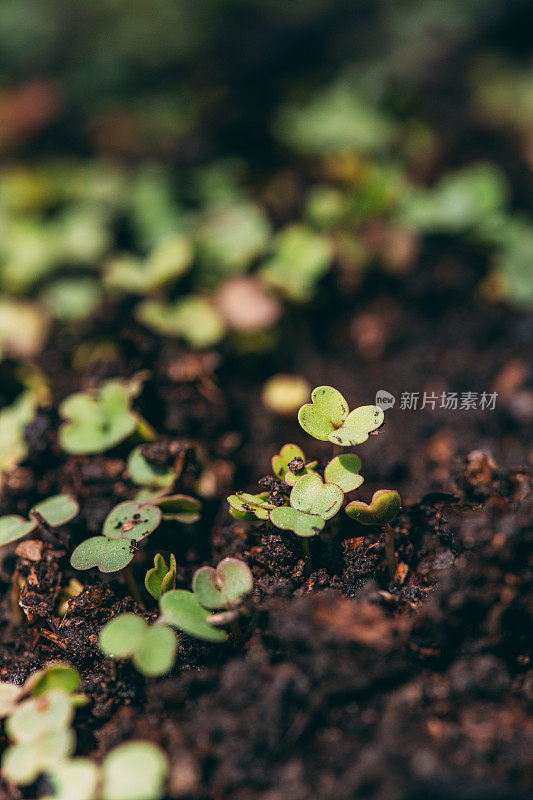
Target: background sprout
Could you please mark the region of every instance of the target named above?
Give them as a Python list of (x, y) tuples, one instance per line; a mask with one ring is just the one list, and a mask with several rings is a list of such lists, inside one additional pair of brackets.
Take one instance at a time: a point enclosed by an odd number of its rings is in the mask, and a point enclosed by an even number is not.
[(313, 437), (323, 441), (327, 441), (344, 446), (359, 444), (367, 440), (370, 433), (382, 425), (384, 418), (384, 413), (382, 409), (373, 405), (364, 406), (354, 409), (350, 414), (348, 404), (340, 392), (331, 386), (321, 386), (314, 389), (311, 396), (312, 403), (303, 405), (298, 414), (298, 419), (302, 428)]
[(46, 499), (35, 505), (29, 512), (30, 519), (26, 519), (18, 515), (7, 515), (0, 518), (0, 546), (16, 541), (35, 530), (41, 524), (53, 528), (65, 524), (76, 516), (79, 511), (79, 505), (71, 495), (59, 494)]
[(267, 292), (261, 282), (253, 276), (241, 276), (232, 278), (224, 282), (216, 292), (214, 299), (215, 306), (225, 322), (229, 330), (245, 334), (253, 334), (272, 329), (280, 319), (282, 312), (282, 307), (279, 300)]
[(185, 590), (173, 590), (163, 594), (159, 602), (162, 622), (169, 624), (196, 638), (211, 642), (218, 643), (224, 642), (228, 635), (208, 622), (211, 614), (199, 601), (193, 593)]
[(299, 478), (306, 474), (311, 474), (318, 463), (315, 461), (307, 463), (303, 452), (300, 447), (294, 444), (286, 444), (281, 448), (280, 453), (272, 457), (272, 469), (275, 475), (289, 485), (293, 486)]
[(397, 563), (395, 551), (394, 531), (389, 523), (397, 516), (401, 509), (401, 499), (398, 491), (385, 489), (374, 492), (370, 505), (356, 500), (350, 502), (345, 509), (346, 513), (354, 520), (365, 525), (381, 526), (384, 532), (385, 542), (385, 555), (391, 579), (395, 578)]
[(301, 376), (281, 373), (273, 376), (266, 381), (262, 390), (262, 401), (265, 407), (272, 412), (281, 416), (289, 416), (297, 412), (301, 405), (304, 404), (311, 390), (311, 387), (307, 380)]
[(139, 322), (155, 332), (164, 336), (181, 337), (193, 347), (202, 348), (210, 347), (220, 342), (225, 334), (225, 326), (221, 316), (208, 299), (201, 295), (191, 294), (172, 303), (164, 303), (157, 300), (145, 300), (136, 307), (135, 315)]
[(267, 501), (268, 493), (261, 493), (257, 495), (241, 492), (228, 497), (227, 499), (232, 511), (236, 512), (243, 519), (257, 519), (261, 521), (265, 521), (269, 519), (269, 514), (276, 507)]
[(156, 506), (149, 503), (139, 503), (135, 501), (126, 501), (117, 505), (109, 514), (104, 522), (103, 535), (92, 537), (82, 542), (73, 552), (71, 558), (71, 564), (75, 569), (84, 570), (94, 567), (98, 567), (100, 571), (108, 573), (125, 569), (133, 559), (136, 543), (145, 538), (156, 529), (162, 518), (161, 510)]
[(191, 266), (193, 255), (192, 247), (190, 241), (186, 236), (179, 234), (175, 234), (166, 237), (155, 246), (145, 261), (130, 255), (114, 257), (108, 264), (104, 278), (105, 283), (108, 288), (129, 294), (147, 295), (156, 292), (164, 287), (177, 281)]
[(324, 473), (324, 479), (326, 483), (335, 484), (346, 494), (356, 489), (363, 483), (364, 479), (359, 473), (361, 466), (361, 459), (356, 455), (352, 453), (346, 453), (335, 457), (327, 464)]
[(160, 800), (164, 794), (164, 785), (167, 769), (166, 758), (162, 750), (152, 743), (141, 741), (132, 741), (117, 747), (111, 751), (105, 760), (102, 767), (102, 783), (101, 796), (102, 800)]
[(132, 450), (128, 458), (127, 466), (131, 481), (140, 486), (155, 489), (170, 489), (176, 478), (175, 472), (164, 467), (155, 466), (149, 463), (142, 453), (142, 444)]
[(162, 495), (152, 499), (152, 504), (157, 506), (161, 511), (164, 520), (177, 521), (187, 524), (192, 524), (200, 519), (202, 504), (197, 498), (182, 494), (174, 494), (170, 495)]
[(253, 577), (250, 569), (242, 560), (229, 557), (222, 560), (215, 569), (209, 566), (202, 567), (195, 571), (192, 583), (192, 589), (195, 596), (204, 607), (211, 610), (234, 608), (239, 605), (243, 598), (253, 590)]
[(287, 299), (297, 303), (304, 303), (311, 300), (318, 282), (327, 272), (331, 266), (333, 255), (332, 243), (324, 236), (316, 233), (304, 225), (292, 224), (287, 226), (274, 237), (271, 256), (260, 268), (259, 275), (265, 284), (277, 290)]
[(147, 571), (145, 578), (145, 586), (150, 595), (157, 600), (167, 591), (175, 589), (176, 581), (176, 560), (174, 555), (170, 554), (169, 564), (167, 564), (163, 556), (159, 553), (154, 556), (154, 567)]
[(94, 800), (98, 797), (97, 790), (99, 775), (99, 770), (96, 764), (85, 758), (80, 757), (67, 760), (57, 765), (47, 774), (55, 794), (45, 796), (40, 800)]
[(72, 694), (79, 688), (81, 681), (81, 677), (77, 670), (76, 670), (67, 663), (61, 662), (50, 662), (45, 668), (32, 674), (24, 684), (25, 691), (30, 692), (35, 697), (40, 697), (53, 690), (60, 690), (68, 694)]
[(59, 429), (59, 441), (62, 448), (67, 452), (75, 455), (101, 453), (115, 446), (132, 434), (139, 425), (140, 417), (131, 410), (131, 401), (140, 394), (141, 383), (134, 379), (130, 381), (110, 380), (94, 391), (76, 393), (66, 398), (59, 407), (59, 414), (66, 420)]
[(28, 390), (21, 393), (11, 405), (0, 410), (0, 480), (2, 473), (8, 472), (25, 458), (27, 454), (27, 447), (24, 435), (25, 427), (31, 423), (34, 418), (37, 406), (37, 402), (32, 392)]
[(43, 696), (26, 700), (19, 704), (15, 711), (6, 722), (6, 731), (13, 744), (5, 751), (2, 762), (2, 772), (5, 778), (20, 785), (27, 785), (33, 782), (39, 775), (60, 762), (73, 752), (75, 745), (75, 736), (70, 727), (74, 714), (74, 705), (71, 697), (63, 691), (55, 689), (48, 692)]
[(114, 618), (103, 627), (99, 636), (99, 647), (104, 654), (116, 659), (131, 657), (137, 670), (147, 676), (154, 677), (168, 672), (174, 664), (177, 643), (175, 633), (164, 625), (158, 624), (150, 625), (142, 618), (134, 614), (128, 613)]
[(10, 716), (15, 710), (19, 701), (24, 696), (24, 687), (11, 683), (3, 682), (5, 683), (0, 683), (0, 719)]

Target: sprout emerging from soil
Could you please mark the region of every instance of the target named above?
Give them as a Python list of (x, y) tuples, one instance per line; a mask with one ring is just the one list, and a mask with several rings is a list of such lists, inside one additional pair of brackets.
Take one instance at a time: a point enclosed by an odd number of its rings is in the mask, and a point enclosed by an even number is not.
[(382, 527), (385, 539), (385, 553), (390, 576), (392, 581), (396, 573), (397, 564), (395, 550), (394, 532), (390, 523), (398, 514), (401, 509), (401, 499), (399, 493), (394, 490), (381, 489), (375, 492), (372, 497), (370, 504), (354, 500), (347, 505), (345, 511), (350, 518), (362, 524)]
[(5, 752), (2, 761), (2, 774), (7, 780), (20, 785), (29, 785), (42, 773), (60, 763), (74, 751), (76, 737), (70, 727), (76, 709), (71, 696), (63, 690), (53, 689), (42, 696), (25, 700), (19, 704), (6, 723), (6, 731), (12, 743)]
[[(196, 571), (193, 578), (192, 591), (176, 590), (163, 594), (160, 600), (161, 620), (196, 638), (212, 642), (224, 642), (228, 635), (220, 627), (230, 625), (236, 638), (240, 636), (237, 620), (243, 612), (242, 603), (245, 596), (250, 593), (253, 587), (253, 579), (250, 569), (244, 562), (234, 558), (224, 558), (215, 569), (207, 566)], [(212, 614), (217, 609), (219, 613)]]
[[(302, 449), (297, 444), (286, 444), (272, 459), (272, 470), (275, 477), (265, 477), (259, 482), (270, 491), (257, 495), (239, 492), (228, 497), (231, 513), (235, 518), (255, 522), (270, 521), (276, 528), (293, 532), (300, 538), (308, 572), (311, 565), (309, 539), (321, 533), (326, 522), (334, 517), (343, 506), (346, 495), (360, 487), (364, 480), (360, 473), (361, 460), (355, 453), (342, 453), (341, 446), (362, 443), (383, 424), (384, 410), (372, 405), (358, 407), (350, 413), (347, 401), (338, 390), (330, 386), (321, 386), (314, 389), (311, 396), (312, 402), (301, 407), (297, 416), (302, 428), (315, 438), (333, 443), (334, 456), (324, 468), (323, 477), (317, 461), (308, 462)], [(390, 513), (396, 504), (395, 516), (400, 506), (399, 495), (395, 492), (387, 493), (387, 499), (379, 492), (374, 496), (376, 503), (370, 507), (355, 500), (346, 507), (347, 513), (355, 518), (358, 512), (363, 517), (366, 508), (374, 521), (381, 513)], [(386, 529), (387, 561), (391, 565), (390, 525)], [(389, 524), (386, 519), (384, 523), (370, 521), (366, 524)], [(394, 558), (394, 542), (392, 538), (392, 553)], [(386, 502), (387, 512), (382, 509)]]
[(16, 541), (34, 531), (40, 526), (46, 530), (62, 526), (74, 518), (79, 513), (79, 507), (77, 502), (71, 495), (59, 494), (48, 498), (32, 507), (29, 513), (29, 520), (17, 515), (7, 515), (0, 518), (0, 546)]
[(114, 618), (103, 627), (99, 636), (99, 647), (103, 653), (115, 659), (132, 658), (134, 665), (138, 671), (149, 677), (159, 676), (169, 671), (174, 663), (177, 644), (174, 632), (163, 624), (150, 625), (141, 617), (131, 613), (126, 613)]
[[(22, 686), (10, 683), (0, 683), (0, 718), (4, 718), (12, 715), (21, 701), (30, 694), (34, 697), (41, 697), (52, 690), (59, 690), (71, 695), (78, 689), (81, 679), (79, 673), (67, 663), (58, 661), (59, 662), (50, 662), (41, 670), (34, 672), (25, 682)], [(75, 704), (80, 705), (86, 701), (83, 695), (75, 695), (72, 699)]]
[(311, 396), (312, 402), (302, 406), (298, 414), (298, 419), (301, 426), (305, 431), (315, 438), (345, 447), (360, 444), (366, 441), (371, 433), (376, 430), (384, 423), (384, 413), (382, 409), (374, 405), (363, 406), (355, 409), (351, 412), (343, 395), (336, 388), (329, 386), (321, 386), (314, 389)]
[(145, 588), (154, 599), (159, 600), (162, 594), (168, 591), (175, 589), (176, 581), (176, 560), (174, 555), (170, 554), (169, 564), (167, 564), (163, 556), (159, 553), (154, 556), (154, 567), (147, 571), (145, 578)]
[(102, 572), (114, 572), (127, 568), (133, 558), (137, 544), (142, 541), (157, 528), (161, 521), (162, 515), (161, 509), (157, 506), (149, 503), (140, 503), (133, 501), (126, 501), (117, 505), (109, 514), (104, 523), (102, 535), (89, 538), (81, 543), (73, 552), (71, 558), (71, 564), (75, 569), (85, 570), (96, 566)]
[(101, 453), (115, 446), (130, 436), (137, 430), (146, 438), (153, 438), (154, 433), (148, 424), (137, 414), (131, 410), (131, 403), (140, 393), (142, 385), (141, 379), (134, 377), (131, 381), (110, 380), (94, 391), (76, 393), (66, 398), (59, 407), (59, 412), (65, 421), (59, 431), (59, 442), (66, 452), (76, 455)]
[(138, 445), (129, 455), (127, 465), (131, 481), (137, 485), (158, 491), (167, 490), (171, 488), (176, 478), (176, 474), (173, 470), (153, 465), (149, 463), (142, 453), (142, 445)]

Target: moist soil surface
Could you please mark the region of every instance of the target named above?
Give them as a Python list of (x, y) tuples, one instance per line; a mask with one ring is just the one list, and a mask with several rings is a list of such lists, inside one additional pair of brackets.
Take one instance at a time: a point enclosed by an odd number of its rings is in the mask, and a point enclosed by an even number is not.
[[(80, 500), (81, 515), (30, 553), (15, 554), (16, 544), (1, 549), (0, 671), (2, 680), (19, 683), (51, 659), (69, 660), (81, 673), (89, 704), (76, 713), (77, 753), (99, 759), (120, 742), (137, 737), (160, 743), (169, 759), (168, 797), (198, 800), (423, 800), (516, 800), (533, 797), (532, 728), (527, 712), (533, 698), (531, 658), (531, 464), (532, 376), (526, 353), (533, 329), (532, 316), (481, 303), (474, 289), (482, 271), (475, 254), (455, 253), (447, 242), (429, 241), (410, 280), (372, 275), (353, 290), (331, 278), (315, 306), (284, 318), (278, 347), (267, 355), (237, 356), (231, 351), (197, 354), (133, 326), (127, 307), (108, 307), (76, 335), (57, 331), (40, 360), (51, 383), (52, 402), (25, 431), (30, 455), (5, 480), (0, 512), (25, 514), (36, 500), (58, 491), (71, 492)], [(99, 653), (98, 631), (114, 614), (138, 609), (121, 580), (92, 570), (77, 574), (69, 565), (70, 551), (83, 539), (98, 532), (111, 507), (136, 493), (125, 466), (131, 443), (99, 456), (69, 457), (58, 448), (56, 407), (64, 396), (113, 376), (129, 377), (141, 369), (149, 374), (135, 408), (156, 428), (162, 440), (144, 451), (153, 463), (171, 463), (178, 452), (182, 469), (176, 489), (193, 495), (203, 469), (205, 498), (201, 520), (192, 527), (166, 522), (137, 553), (132, 566), (140, 586), (155, 552), (177, 555), (177, 588), (189, 588), (194, 569), (227, 556), (241, 556), (250, 566), (256, 579), (240, 641), (211, 646), (180, 634), (177, 664), (167, 677), (147, 680), (127, 661), (113, 661)], [(329, 445), (309, 439), (293, 416), (283, 421), (264, 408), (259, 394), (264, 378), (278, 371), (298, 372), (315, 385), (326, 383), (339, 387), (352, 406), (371, 403), (379, 389), (397, 397), (380, 432), (358, 448), (365, 482), (356, 496), (368, 501), (376, 488), (398, 488), (404, 508), (393, 524), (399, 566), (393, 580), (387, 571), (380, 529), (360, 526), (341, 513), (339, 525), (311, 542), (312, 571), (306, 573), (299, 540), (291, 534), (231, 518), (224, 497), (237, 489), (256, 491), (257, 482), (270, 473), (270, 459), (285, 442), (297, 442), (323, 465), (331, 455)], [(442, 409), (442, 392), (498, 392), (495, 409)], [(82, 343), (113, 339), (117, 355), (72, 366)], [(62, 619), (57, 614), (61, 591), (75, 577), (85, 586)], [(1, 785), (0, 797), (36, 798), (47, 788), (44, 780), (25, 790)], [(24, 580), (19, 609), (13, 606), (10, 588), (14, 568)], [(418, 409), (402, 409), (403, 392), (420, 393)], [(156, 604), (146, 595), (146, 619), (156, 619)]]

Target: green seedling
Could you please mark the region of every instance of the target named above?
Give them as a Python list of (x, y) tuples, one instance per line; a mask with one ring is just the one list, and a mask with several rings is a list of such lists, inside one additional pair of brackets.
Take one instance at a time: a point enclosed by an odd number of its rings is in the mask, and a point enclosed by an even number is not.
[(200, 501), (193, 497), (182, 494), (173, 494), (169, 495), (160, 495), (152, 499), (152, 504), (157, 506), (161, 511), (164, 520), (171, 521), (177, 521), (186, 524), (192, 524), (200, 519), (202, 506)]
[(16, 541), (32, 532), (41, 525), (46, 529), (58, 527), (65, 524), (74, 518), (79, 512), (78, 502), (70, 495), (60, 494), (48, 498), (32, 507), (29, 513), (29, 520), (17, 515), (7, 515), (0, 518), (0, 546)]
[(239, 559), (229, 557), (222, 560), (215, 569), (209, 566), (202, 567), (195, 571), (192, 583), (192, 591), (204, 608), (211, 610), (223, 609), (227, 610), (236, 608), (242, 601), (244, 597), (252, 591), (253, 585), (253, 576), (248, 566)]
[(301, 407), (297, 417), (301, 427), (314, 438), (342, 446), (351, 446), (365, 442), (371, 433), (376, 430), (384, 423), (384, 413), (382, 409), (374, 405), (363, 406), (355, 409), (351, 412), (345, 399), (341, 393), (332, 386), (321, 386), (314, 389), (311, 396), (312, 402)]
[(146, 589), (151, 596), (157, 600), (167, 591), (175, 589), (176, 583), (176, 560), (174, 555), (170, 554), (169, 564), (167, 564), (163, 556), (159, 553), (154, 556), (154, 567), (147, 571), (145, 578), (145, 585)]
[(296, 444), (286, 444), (281, 448), (280, 453), (272, 457), (272, 469), (275, 475), (289, 485), (294, 486), (297, 480), (304, 475), (314, 473), (314, 468), (318, 465), (316, 461), (306, 463), (306, 459), (303, 451)]
[(314, 232), (303, 225), (293, 224), (287, 226), (275, 236), (272, 246), (272, 254), (259, 270), (259, 276), (266, 285), (274, 289), (289, 300), (296, 303), (305, 303), (312, 299), (319, 281), (330, 269), (333, 257), (332, 243), (325, 237)]
[(60, 416), (66, 420), (59, 429), (59, 443), (66, 452), (76, 455), (101, 453), (117, 445), (138, 430), (142, 430), (143, 435), (149, 438), (153, 437), (153, 432), (142, 418), (131, 410), (131, 402), (140, 394), (142, 382), (134, 377), (131, 381), (109, 380), (97, 390), (77, 393), (66, 398), (59, 407)]
[(394, 531), (390, 523), (398, 514), (401, 509), (401, 499), (398, 491), (382, 489), (375, 492), (372, 497), (371, 503), (367, 504), (362, 501), (352, 501), (346, 507), (346, 512), (350, 518), (364, 525), (380, 526), (383, 530), (385, 539), (385, 554), (390, 576), (393, 580), (396, 573), (397, 563), (395, 551)]
[(236, 518), (251, 521), (255, 520), (264, 521), (268, 520), (270, 512), (276, 507), (267, 501), (268, 493), (262, 493), (255, 495), (243, 492), (239, 492), (227, 498), (232, 515)]
[(102, 535), (89, 538), (81, 543), (73, 552), (71, 558), (71, 564), (75, 569), (84, 570), (97, 566), (101, 572), (115, 572), (126, 568), (133, 558), (137, 543), (143, 540), (158, 527), (162, 518), (161, 510), (156, 506), (149, 503), (140, 503), (133, 501), (126, 501), (116, 506), (109, 514), (104, 523)]
[(184, 590), (175, 590), (164, 593), (161, 597), (159, 602), (162, 621), (196, 638), (210, 642), (217, 643), (224, 642), (227, 638), (226, 632), (215, 627), (208, 621), (213, 615), (203, 606), (192, 592)]
[[(74, 693), (79, 687), (81, 680), (79, 673), (68, 664), (61, 662), (50, 662), (45, 668), (33, 673), (21, 686), (10, 683), (0, 683), (0, 718), (11, 716), (22, 699), (31, 694), (35, 697), (41, 697), (51, 690), (60, 690), (70, 695)], [(84, 699), (82, 695), (76, 695), (71, 698), (75, 704), (79, 705), (83, 703)]]
[(33, 393), (28, 390), (21, 393), (11, 405), (0, 410), (0, 481), (3, 473), (7, 473), (27, 456), (27, 447), (24, 435), (25, 428), (33, 421), (36, 412), (37, 401)]
[(167, 763), (164, 753), (152, 743), (141, 741), (131, 741), (115, 748), (108, 754), (101, 767), (85, 758), (75, 758), (64, 761), (51, 769), (48, 775), (55, 794), (47, 796), (41, 800), (160, 800), (164, 794), (164, 782), (167, 770)]
[(361, 466), (361, 460), (357, 455), (350, 453), (345, 453), (335, 457), (327, 464), (324, 473), (324, 477), (325, 483), (332, 484), (336, 484), (346, 494), (358, 488), (364, 482), (364, 478), (359, 473)]
[(155, 490), (167, 490), (171, 488), (176, 478), (175, 472), (164, 467), (155, 466), (149, 463), (143, 455), (142, 450), (142, 445), (138, 445), (129, 455), (127, 465), (131, 481), (140, 486)]
[(157, 245), (153, 249), (147, 259), (143, 261), (131, 255), (114, 257), (108, 265), (104, 277), (104, 281), (107, 288), (129, 294), (149, 295), (159, 291), (168, 285), (177, 282), (180, 277), (187, 272), (192, 263), (193, 253), (190, 241), (185, 235), (175, 234), (166, 237)]
[(134, 614), (127, 613), (114, 618), (104, 626), (99, 635), (99, 647), (103, 653), (115, 659), (132, 658), (134, 665), (138, 671), (149, 677), (159, 676), (169, 671), (174, 664), (177, 644), (174, 632), (163, 624), (150, 625), (142, 618)]
[(138, 305), (135, 310), (135, 316), (141, 324), (161, 335), (165, 336), (182, 338), (194, 348), (206, 348), (214, 345), (221, 341), (225, 334), (225, 327), (222, 317), (211, 302), (205, 296), (192, 294), (171, 303), (165, 303), (158, 300), (145, 300)]
[(71, 696), (62, 690), (52, 689), (44, 695), (22, 701), (6, 722), (6, 731), (12, 743), (5, 752), (2, 761), (2, 774), (7, 780), (20, 785), (29, 785), (41, 774), (61, 762), (73, 752), (75, 745), (75, 736), (70, 726), (74, 716), (75, 707)]

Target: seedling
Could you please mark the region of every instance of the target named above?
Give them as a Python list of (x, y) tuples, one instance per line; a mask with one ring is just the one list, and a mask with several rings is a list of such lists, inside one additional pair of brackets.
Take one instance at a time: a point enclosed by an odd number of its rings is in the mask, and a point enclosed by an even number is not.
[(134, 378), (129, 381), (113, 380), (107, 381), (98, 390), (76, 393), (66, 398), (59, 407), (59, 414), (66, 420), (59, 430), (59, 441), (64, 450), (75, 455), (101, 453), (117, 445), (139, 429), (145, 438), (153, 438), (154, 432), (140, 416), (131, 410), (131, 402), (140, 394), (142, 383), (140, 379)]
[(99, 647), (103, 653), (115, 659), (132, 658), (134, 665), (138, 671), (149, 677), (161, 675), (169, 671), (174, 664), (177, 643), (175, 633), (163, 624), (150, 625), (141, 617), (131, 613), (127, 613), (114, 618), (103, 627), (99, 636)]
[(346, 494), (356, 489), (364, 482), (364, 478), (359, 473), (361, 466), (361, 460), (357, 455), (350, 453), (345, 453), (335, 457), (327, 464), (324, 473), (324, 479), (327, 484), (336, 484)]
[(346, 506), (346, 513), (354, 520), (362, 524), (382, 527), (385, 539), (385, 554), (390, 576), (393, 580), (396, 573), (397, 564), (395, 550), (394, 532), (390, 522), (397, 516), (401, 509), (401, 500), (398, 491), (382, 489), (374, 493), (370, 504), (354, 500)]
[(159, 553), (154, 556), (154, 567), (147, 571), (145, 578), (145, 586), (150, 595), (157, 600), (167, 591), (175, 589), (176, 581), (176, 560), (174, 555), (170, 554), (169, 564), (167, 564), (163, 556)]
[(276, 507), (271, 503), (267, 501), (268, 493), (262, 493), (255, 495), (243, 492), (239, 492), (227, 498), (233, 517), (240, 519), (266, 521), (269, 517), (270, 511)]
[(74, 518), (79, 512), (78, 502), (70, 495), (60, 494), (48, 498), (32, 507), (29, 513), (29, 520), (17, 515), (7, 515), (0, 518), (0, 546), (16, 541), (30, 533), (40, 526), (46, 529), (55, 528), (65, 524)]
[(272, 457), (272, 469), (274, 473), (279, 479), (284, 481), (293, 487), (297, 480), (304, 475), (313, 473), (314, 469), (317, 465), (317, 461), (306, 463), (306, 459), (303, 451), (296, 444), (286, 444), (281, 448), (280, 453)]
[[(61, 662), (50, 662), (45, 668), (33, 673), (22, 686), (9, 683), (0, 683), (0, 718), (11, 716), (15, 711), (20, 701), (31, 693), (35, 697), (41, 697), (51, 690), (60, 690), (68, 694), (73, 694), (79, 687), (81, 680), (79, 673), (68, 664)], [(81, 705), (86, 699), (81, 695), (75, 695), (71, 698), (76, 705)]]
[[(237, 639), (241, 632), (236, 623), (242, 611), (241, 606), (242, 600), (253, 589), (253, 580), (251, 572), (245, 563), (235, 558), (224, 558), (215, 569), (208, 567), (203, 567), (196, 571), (193, 577), (192, 592), (181, 590), (170, 591), (162, 595), (160, 600), (161, 620), (196, 638), (212, 642), (224, 642), (228, 635), (220, 627), (230, 624)], [(217, 614), (210, 613), (215, 610), (223, 610)]]
[(160, 509), (164, 520), (171, 521), (177, 521), (186, 524), (192, 524), (200, 519), (200, 514), (202, 506), (200, 501), (193, 497), (182, 494), (169, 494), (156, 496), (150, 501)]
[(142, 445), (138, 445), (129, 455), (127, 465), (131, 481), (136, 484), (156, 491), (167, 490), (171, 488), (176, 477), (175, 472), (169, 469), (152, 465), (147, 461), (142, 452)]
[(29, 785), (43, 772), (59, 763), (73, 752), (75, 745), (75, 736), (70, 727), (74, 714), (75, 707), (71, 697), (64, 690), (52, 689), (43, 696), (25, 700), (20, 704), (6, 722), (6, 731), (12, 743), (3, 755), (2, 772), (6, 779), (20, 785)]
[(218, 343), (224, 336), (226, 331), (223, 319), (212, 303), (205, 296), (192, 294), (171, 303), (165, 303), (155, 299), (145, 300), (138, 305), (135, 310), (135, 315), (138, 321), (150, 329), (164, 336), (181, 337), (193, 347), (198, 348), (210, 347)]
[(382, 409), (374, 405), (362, 406), (350, 412), (348, 405), (342, 394), (332, 386), (321, 386), (314, 389), (311, 396), (312, 402), (301, 407), (298, 416), (299, 423), (304, 430), (315, 438), (324, 441), (329, 441), (344, 447), (360, 444), (367, 440), (370, 433), (376, 430), (384, 423), (384, 413)]

